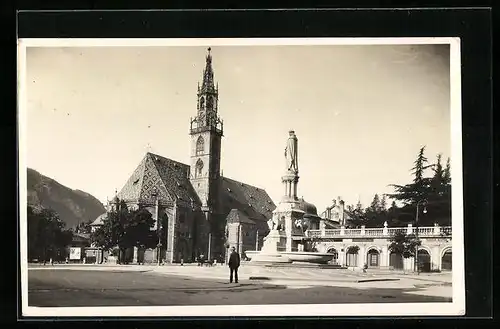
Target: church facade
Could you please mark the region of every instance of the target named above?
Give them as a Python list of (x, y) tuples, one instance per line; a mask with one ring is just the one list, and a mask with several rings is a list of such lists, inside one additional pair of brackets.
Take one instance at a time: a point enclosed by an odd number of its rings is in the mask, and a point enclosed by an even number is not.
[[(108, 212), (117, 206), (119, 202), (124, 201), (130, 209), (145, 208), (152, 213), (155, 222), (167, 222), (166, 236), (161, 238), (162, 260), (169, 263), (194, 261), (198, 255), (204, 255), (210, 259), (223, 259), (227, 248), (234, 246), (242, 253), (246, 250), (254, 250), (256, 246), (261, 245), (263, 238), (268, 232), (267, 220), (272, 217), (272, 211), (277, 208), (265, 190), (221, 175), (221, 145), (223, 134), (223, 122), (218, 113), (219, 89), (215, 83), (211, 52), (209, 47), (201, 86), (198, 84), (196, 116), (190, 119), (189, 125), (190, 151), (190, 164), (184, 164), (159, 155), (148, 152), (113, 200), (108, 205)], [(156, 261), (157, 257), (155, 250), (148, 250), (143, 257), (147, 260)], [(103, 214), (92, 223), (94, 229), (100, 226), (107, 215)], [(136, 247), (133, 257), (136, 261), (138, 252)]]

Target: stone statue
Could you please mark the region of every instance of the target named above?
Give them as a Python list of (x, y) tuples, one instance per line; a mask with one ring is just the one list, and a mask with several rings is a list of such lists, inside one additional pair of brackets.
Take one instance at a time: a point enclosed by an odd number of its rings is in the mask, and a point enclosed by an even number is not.
[(296, 136), (294, 131), (289, 131), (289, 137), (287, 143), (287, 145), (285, 151), (285, 156), (287, 163), (287, 170), (295, 172), (298, 172), (298, 140)]

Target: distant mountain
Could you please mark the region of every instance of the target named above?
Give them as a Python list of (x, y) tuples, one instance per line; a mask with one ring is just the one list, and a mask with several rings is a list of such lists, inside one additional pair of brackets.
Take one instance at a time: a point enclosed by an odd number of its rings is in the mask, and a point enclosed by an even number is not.
[(57, 212), (62, 221), (66, 222), (66, 228), (73, 228), (81, 222), (93, 221), (100, 215), (106, 211), (103, 205), (100, 201), (90, 194), (80, 190), (74, 190), (62, 185), (53, 179), (45, 176), (35, 170), (27, 168), (27, 176), (28, 204), (37, 208), (50, 208)]

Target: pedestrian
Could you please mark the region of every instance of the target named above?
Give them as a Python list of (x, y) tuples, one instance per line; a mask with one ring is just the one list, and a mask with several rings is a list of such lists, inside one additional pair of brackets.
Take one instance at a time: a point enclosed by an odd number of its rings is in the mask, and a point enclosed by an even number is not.
[(240, 265), (240, 256), (236, 251), (235, 247), (231, 247), (231, 253), (230, 255), (228, 264), (230, 269), (230, 283), (234, 282), (233, 281), (233, 273), (234, 275), (235, 283), (238, 283), (238, 269)]

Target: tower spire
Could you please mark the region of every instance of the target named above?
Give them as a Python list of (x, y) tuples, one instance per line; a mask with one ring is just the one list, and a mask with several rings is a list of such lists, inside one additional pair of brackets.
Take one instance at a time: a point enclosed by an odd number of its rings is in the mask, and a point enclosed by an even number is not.
[(206, 64), (203, 75), (203, 79), (201, 91), (204, 92), (215, 92), (214, 78), (213, 73), (212, 62), (211, 49), (210, 47), (207, 49), (208, 53), (206, 57)]

